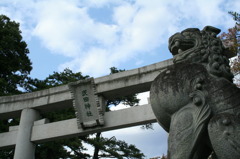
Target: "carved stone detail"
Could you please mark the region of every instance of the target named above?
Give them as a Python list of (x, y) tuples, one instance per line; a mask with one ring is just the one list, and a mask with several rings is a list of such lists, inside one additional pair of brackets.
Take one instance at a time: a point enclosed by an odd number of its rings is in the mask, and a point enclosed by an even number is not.
[(69, 86), (71, 93), (73, 101), (73, 105), (77, 119), (78, 127), (80, 129), (90, 128), (92, 127), (104, 125), (103, 113), (102, 108), (98, 99), (100, 98), (96, 95), (96, 90), (93, 77), (88, 79), (70, 83)]
[[(221, 31), (218, 29), (207, 25), (202, 31), (195, 28), (191, 28), (175, 34), (169, 40), (169, 48), (174, 56), (174, 65), (169, 67), (158, 75), (152, 84), (150, 91), (150, 97), (152, 108), (159, 123), (169, 133), (168, 146), (168, 159), (207, 159), (212, 152), (216, 159), (228, 159), (233, 154), (232, 158), (236, 159), (240, 158), (239, 142), (240, 138), (239, 132), (240, 128), (240, 89), (235, 86), (232, 82), (233, 75), (230, 71), (229, 62), (225, 54), (226, 49), (223, 46), (220, 40), (215, 36)], [(227, 148), (223, 151), (225, 141)], [(220, 139), (223, 142), (219, 143)]]
[(206, 26), (201, 32), (198, 28), (193, 28), (187, 29), (185, 30), (180, 33), (177, 33), (170, 37), (169, 42), (169, 48), (172, 53), (174, 56), (174, 63), (178, 63), (186, 61), (190, 63), (194, 62), (195, 63), (200, 63), (204, 65), (206, 67), (210, 74), (214, 75), (218, 77), (223, 77), (231, 81), (232, 81), (233, 76), (231, 72), (230, 73), (229, 61), (227, 57), (225, 55), (225, 49), (220, 39), (219, 39), (215, 36), (221, 31), (218, 29), (210, 26)]
[(211, 143), (218, 159), (238, 159), (240, 155), (240, 118), (231, 114), (227, 113), (222, 113), (213, 117), (209, 123), (208, 128), (209, 136), (211, 140)]

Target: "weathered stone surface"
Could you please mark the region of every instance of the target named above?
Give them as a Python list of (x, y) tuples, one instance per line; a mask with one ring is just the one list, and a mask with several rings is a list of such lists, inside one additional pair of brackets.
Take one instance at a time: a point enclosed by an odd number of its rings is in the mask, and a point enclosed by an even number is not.
[[(208, 26), (201, 31), (194, 28), (187, 29), (180, 33), (177, 33), (169, 39), (169, 48), (174, 56), (174, 65), (169, 67), (157, 77), (152, 84), (150, 95), (151, 104), (155, 115), (159, 123), (165, 130), (169, 132), (168, 147), (168, 159), (207, 159), (213, 150), (218, 159), (228, 158), (233, 153), (235, 159), (240, 158), (239, 147), (239, 135), (240, 124), (238, 124), (240, 111), (240, 89), (235, 86), (232, 82), (232, 75), (229, 69), (228, 61), (224, 53), (225, 49), (220, 41), (216, 36), (221, 30)], [(234, 129), (231, 129), (231, 139), (235, 143), (226, 145), (225, 151), (221, 151), (223, 148), (222, 143), (218, 143), (219, 139), (226, 140), (221, 138), (220, 136), (216, 137), (217, 134), (224, 134), (223, 126), (215, 125), (220, 122), (215, 118), (220, 115), (222, 120), (226, 118), (221, 116), (224, 113), (232, 118), (227, 119), (233, 124)], [(238, 146), (238, 150), (233, 148)], [(230, 127), (224, 127), (226, 130)]]
[[(103, 96), (107, 99), (112, 99), (117, 97), (122, 96), (149, 91), (152, 82), (157, 76), (161, 72), (166, 69), (167, 66), (172, 65), (172, 59), (168, 60), (157, 63), (143, 67), (114, 74), (93, 79), (96, 86), (97, 94)], [(60, 86), (48, 89), (35, 92), (18, 95), (0, 97), (0, 119), (6, 119), (11, 118), (20, 117), (21, 111), (26, 108), (36, 109), (42, 113), (63, 109), (69, 108), (73, 106), (72, 101), (72, 97), (68, 85)]]
[(240, 155), (240, 118), (239, 118), (235, 115), (233, 115), (229, 113), (221, 113), (212, 118), (208, 126), (209, 136), (210, 137), (212, 146), (215, 152), (218, 159), (238, 159)]
[[(31, 137), (31, 142), (36, 143), (40, 143), (48, 141), (53, 141), (57, 139), (61, 139), (85, 135), (90, 134), (118, 129), (134, 126), (146, 124), (156, 122), (156, 119), (153, 113), (150, 104), (144, 105), (115, 111), (105, 112), (104, 118), (105, 124), (101, 127), (97, 127), (86, 129), (78, 128), (77, 123), (77, 118), (50, 123), (46, 123), (43, 119), (35, 121), (32, 128)], [(9, 132), (0, 133), (0, 148), (9, 147), (14, 147), (17, 139), (18, 129), (16, 129)]]
[(35, 157), (35, 145), (34, 143), (30, 141), (32, 133), (32, 128), (34, 124), (34, 121), (40, 119), (40, 114), (36, 110), (30, 109), (24, 109), (22, 112), (22, 114), (20, 120), (20, 124), (18, 130), (14, 155), (14, 159), (34, 159)]
[(89, 79), (83, 80), (75, 82), (69, 84), (70, 89), (71, 89), (73, 101), (73, 105), (76, 113), (76, 116), (78, 120), (78, 127), (81, 128), (87, 128), (104, 125), (103, 114), (103, 106), (100, 106), (100, 103), (96, 94), (96, 90), (94, 81), (93, 77)]

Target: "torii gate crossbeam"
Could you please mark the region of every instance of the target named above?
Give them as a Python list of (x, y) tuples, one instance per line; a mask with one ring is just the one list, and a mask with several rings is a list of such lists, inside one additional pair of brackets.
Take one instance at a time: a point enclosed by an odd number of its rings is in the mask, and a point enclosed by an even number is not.
[[(21, 117), (20, 124), (19, 126), (10, 127), (8, 132), (0, 133), (0, 148), (16, 146), (14, 159), (30, 159), (34, 158), (34, 144), (57, 139), (83, 135), (111, 130), (133, 126), (149, 123), (156, 122), (156, 120), (152, 111), (150, 104), (111, 112), (107, 112), (103, 115), (105, 123), (103, 126), (92, 128), (82, 129), (77, 126), (77, 118), (52, 123), (48, 123), (46, 119), (39, 120), (39, 113), (43, 113), (51, 111), (55, 111), (68, 108), (73, 106), (73, 99), (68, 85), (61, 86), (35, 92), (19, 95), (0, 97), (0, 119), (7, 119), (17, 117)], [(152, 82), (159, 73), (165, 70), (168, 66), (172, 65), (172, 59), (139, 68), (122, 72), (117, 74), (114, 74), (94, 79), (94, 83), (96, 87), (96, 92), (100, 99), (111, 99), (122, 96), (149, 91)], [(25, 117), (29, 115), (32, 116), (29, 120)]]
[[(105, 124), (101, 127), (97, 127), (84, 130), (77, 127), (77, 123), (76, 118), (50, 123), (46, 123), (46, 119), (39, 120), (34, 122), (34, 126), (32, 128), (31, 142), (35, 143), (40, 143), (55, 140), (60, 138), (64, 138), (80, 136), (94, 133), (98, 132), (102, 132), (112, 130), (123, 128), (140, 125), (150, 123), (156, 122), (156, 120), (150, 105), (139, 106), (111, 112), (106, 112), (104, 116)], [(5, 133), (0, 133), (0, 147), (4, 148), (5, 147), (11, 147), (15, 146), (19, 126), (10, 127), (10, 131)]]

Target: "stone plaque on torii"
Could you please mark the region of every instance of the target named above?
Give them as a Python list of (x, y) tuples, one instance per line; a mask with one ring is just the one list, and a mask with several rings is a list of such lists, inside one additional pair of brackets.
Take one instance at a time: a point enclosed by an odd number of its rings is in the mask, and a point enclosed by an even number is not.
[[(213, 150), (215, 159), (228, 159), (231, 154), (231, 159), (239, 158), (239, 103), (240, 96), (239, 90), (236, 86), (232, 84), (232, 76), (229, 71), (228, 60), (225, 55), (226, 49), (222, 46), (221, 41), (215, 37), (220, 31), (219, 29), (207, 26), (202, 31), (193, 28), (187, 29), (180, 33), (173, 35), (169, 40), (169, 47), (174, 56), (173, 61), (172, 59), (140, 68), (127, 71), (98, 78), (81, 81), (62, 86), (36, 92), (19, 95), (4, 97), (0, 97), (0, 118), (5, 118), (21, 117), (19, 126), (10, 127), (8, 132), (0, 133), (0, 147), (8, 147), (15, 146), (15, 159), (30, 159), (34, 158), (35, 144), (60, 138), (71, 137), (149, 123), (158, 121), (163, 128), (169, 132), (169, 138), (168, 155), (169, 159), (205, 159)], [(149, 91), (151, 86), (151, 104), (131, 108), (117, 111), (103, 113), (105, 100), (121, 96)], [(48, 123), (47, 119), (41, 119), (39, 114), (59, 109), (63, 109), (74, 106), (76, 113), (76, 118), (52, 123)], [(152, 113), (151, 105), (155, 113)], [(224, 146), (220, 143), (226, 143)]]
[(95, 83), (93, 77), (89, 79), (83, 80), (71, 83), (69, 85), (72, 94), (73, 102), (73, 106), (75, 110), (78, 124), (79, 129), (80, 128), (90, 128), (92, 127), (104, 125), (103, 112), (104, 103), (100, 103), (99, 99), (96, 93)]

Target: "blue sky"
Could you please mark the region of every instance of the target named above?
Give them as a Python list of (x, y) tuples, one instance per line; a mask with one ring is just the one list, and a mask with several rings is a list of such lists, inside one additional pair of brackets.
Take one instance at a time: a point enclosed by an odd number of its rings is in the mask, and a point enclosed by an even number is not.
[(235, 0), (228, 1), (224, 0), (175, 0), (174, 2), (165, 0), (151, 0), (150, 2), (145, 0), (45, 0), (0, 0), (0, 12), (7, 15), (13, 20), (20, 22), (24, 40), (26, 41), (30, 50), (30, 57), (33, 63), (32, 77), (41, 78), (43, 79), (54, 71), (61, 71), (65, 68), (69, 68), (75, 71), (81, 71), (83, 74), (98, 77), (109, 73), (109, 68), (113, 66), (123, 69), (132, 69), (164, 60), (172, 57), (167, 48), (168, 37), (177, 32), (189, 27), (195, 27), (202, 28), (207, 25), (212, 25), (221, 28), (223, 31), (235, 24), (226, 11), (239, 11), (239, 2)]
[[(33, 68), (31, 76), (35, 78), (43, 79), (55, 71), (61, 71), (65, 68), (69, 68), (76, 72), (80, 71), (85, 75), (89, 75), (94, 77), (98, 77), (109, 74), (109, 68), (113, 66), (122, 69), (131, 69), (162, 61), (172, 57), (168, 50), (168, 40), (169, 36), (186, 28), (193, 27), (202, 29), (205, 25), (211, 25), (220, 28), (224, 31), (233, 26), (234, 22), (231, 17), (226, 13), (229, 11), (235, 11), (239, 12), (240, 4), (239, 0), (177, 0), (173, 1), (167, 0), (153, 0), (149, 1), (145, 0), (0, 0), (0, 14), (4, 14), (21, 24), (23, 38), (27, 43), (30, 50), (29, 56), (33, 64)], [(166, 140), (162, 141), (162, 136), (158, 139), (154, 139), (148, 145), (148, 156), (157, 152), (161, 155), (166, 149), (160, 150), (149, 145), (166, 144)], [(160, 137), (163, 131), (159, 129), (155, 130), (161, 132)]]

